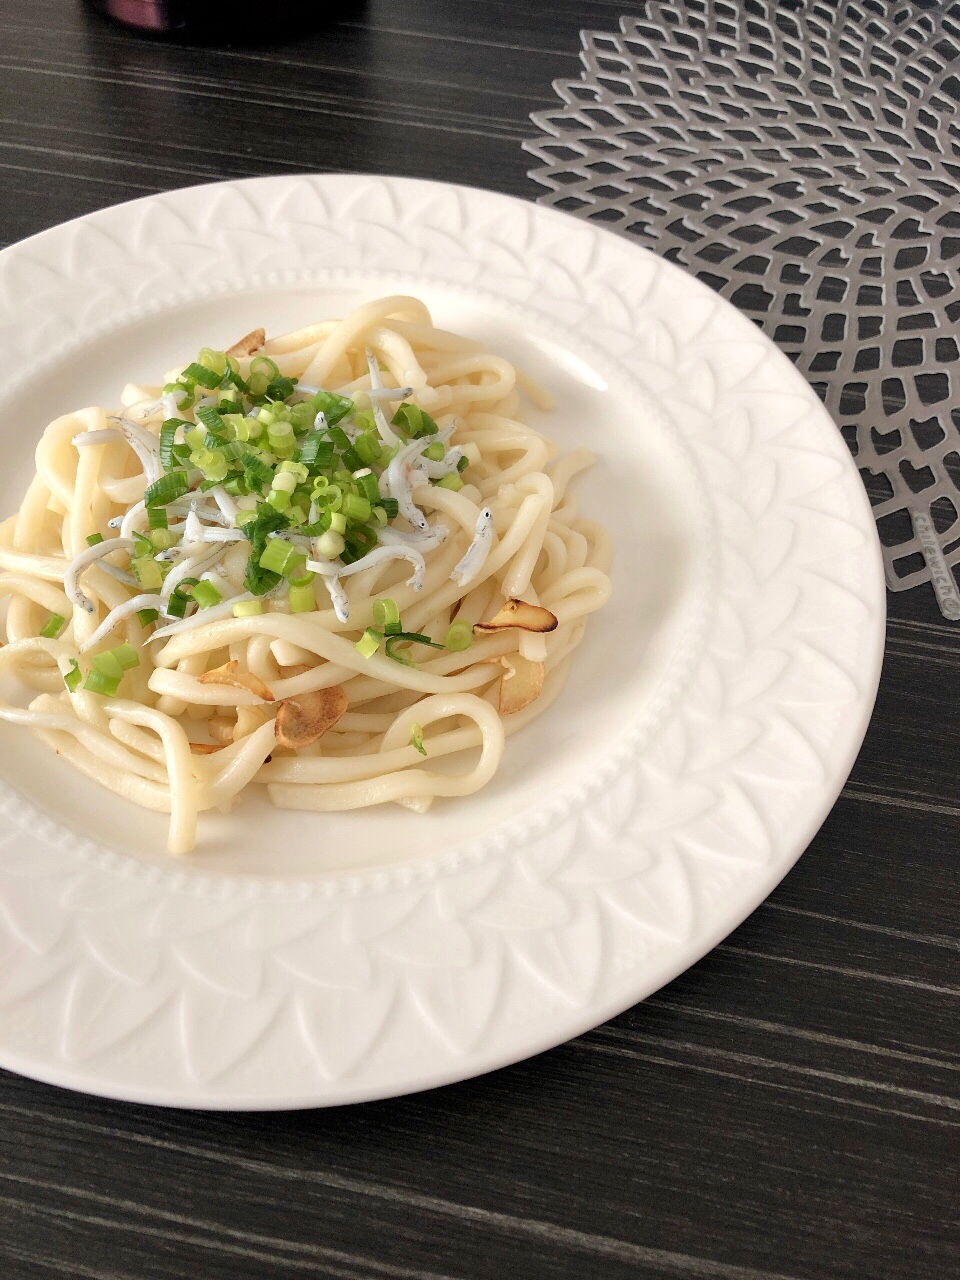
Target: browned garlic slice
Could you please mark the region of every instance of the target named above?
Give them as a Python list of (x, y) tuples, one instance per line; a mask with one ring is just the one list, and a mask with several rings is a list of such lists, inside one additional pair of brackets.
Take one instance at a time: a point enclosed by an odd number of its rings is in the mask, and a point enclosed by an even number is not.
[(501, 715), (508, 715), (520, 711), (538, 698), (542, 690), (545, 677), (545, 666), (543, 662), (531, 661), (514, 652), (508, 657), (502, 657), (498, 660), (506, 669), (500, 681), (498, 710)]
[(275, 736), (278, 744), (295, 750), (312, 744), (337, 723), (348, 708), (348, 697), (341, 686), (335, 685), (329, 687), (297, 695), (280, 702), (275, 724)]
[(238, 662), (233, 659), (219, 667), (201, 674), (198, 679), (200, 683), (220, 684), (245, 690), (266, 701), (273, 701), (274, 697), (270, 690), (260, 678), (249, 672), (238, 672)]
[(537, 633), (546, 633), (555, 630), (558, 624), (558, 618), (545, 607), (516, 599), (508, 599), (493, 618), (486, 622), (478, 622), (474, 627), (474, 633), (487, 634), (503, 629), (514, 628)]
[(265, 339), (265, 330), (261, 327), (248, 333), (229, 348), (225, 354), (234, 357), (240, 357), (251, 355), (264, 345)]

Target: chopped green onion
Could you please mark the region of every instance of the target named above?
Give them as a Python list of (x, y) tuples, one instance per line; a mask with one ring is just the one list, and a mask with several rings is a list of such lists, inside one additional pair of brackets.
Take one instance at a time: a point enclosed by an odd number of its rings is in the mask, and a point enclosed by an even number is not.
[(381, 498), (378, 505), (382, 507), (388, 519), (393, 519), (397, 517), (399, 513), (399, 503), (397, 499), (391, 498)]
[(179, 410), (186, 410), (193, 406), (195, 397), (194, 392), (194, 387), (181, 381), (165, 384), (162, 388), (162, 395), (172, 394), (176, 396)]
[(318, 538), (316, 544), (317, 552), (323, 557), (330, 560), (334, 559), (341, 555), (345, 547), (345, 540), (340, 532), (330, 529)]
[(173, 451), (176, 433), (179, 427), (188, 428), (189, 424), (180, 419), (172, 418), (164, 421), (160, 433), (159, 455), (161, 464), (166, 472), (171, 470), (174, 464), (173, 459)]
[(88, 546), (93, 547), (103, 542), (104, 538), (102, 534), (98, 533), (93, 533), (95, 534), (88, 535), (86, 539)]
[(178, 469), (169, 472), (147, 487), (144, 497), (145, 504), (148, 508), (152, 506), (165, 506), (185, 495), (189, 489), (189, 477), (185, 470)]
[(250, 374), (259, 374), (266, 375), (270, 381), (280, 377), (280, 370), (276, 363), (268, 357), (261, 355), (257, 355), (252, 359), (249, 369)]
[(329, 514), (330, 523), (329, 528), (334, 532), (340, 534), (345, 533), (347, 525), (347, 519), (346, 515), (339, 511), (334, 511)]
[(375, 547), (377, 541), (375, 532), (366, 525), (352, 525), (345, 536), (345, 550), (342, 556), (346, 562), (351, 563), (359, 559)]
[(225, 352), (217, 351), (207, 347), (203, 347), (199, 353), (198, 360), (202, 366), (215, 372), (221, 376), (228, 366)]
[(344, 495), (341, 511), (349, 519), (360, 523), (364, 523), (370, 518), (371, 510), (371, 504), (367, 498), (350, 493)]
[(410, 744), (423, 756), (427, 756), (427, 751), (423, 744), (423, 731), (422, 727), (419, 723), (413, 722), (410, 726)]
[(230, 411), (235, 407), (228, 404), (221, 404), (218, 409), (225, 426), (227, 439), (232, 441), (248, 438), (249, 434), (250, 421), (239, 412)]
[(282, 490), (272, 490), (267, 497), (267, 502), (279, 512), (284, 512), (290, 507), (290, 495)]
[(130, 568), (140, 584), (148, 591), (158, 590), (163, 584), (163, 575), (159, 563), (150, 556), (133, 557), (130, 562)]
[(182, 591), (180, 586), (172, 592), (164, 611), (171, 617), (181, 619), (185, 617), (187, 608), (190, 602), (189, 597)]
[(316, 599), (313, 586), (310, 584), (297, 586), (291, 585), (288, 594), (289, 606), (292, 613), (308, 612), (317, 609)]
[(64, 682), (69, 692), (74, 693), (80, 685), (82, 678), (78, 663), (75, 659), (70, 659), (71, 669), (63, 675)]
[(225, 438), (213, 433), (208, 432), (204, 438), (200, 451), (204, 450), (220, 454), (227, 457), (227, 448), (232, 446), (233, 443), (229, 436)]
[(259, 484), (267, 483), (272, 480), (273, 472), (262, 460), (259, 456), (250, 451), (244, 451), (239, 460), (247, 476), (251, 476)]
[(184, 618), (188, 607), (193, 602), (188, 592), (191, 587), (195, 586), (198, 580), (194, 578), (186, 578), (181, 580), (172, 593), (165, 607), (165, 613), (175, 618)]
[(403, 631), (389, 635), (385, 643), (385, 649), (387, 656), (404, 665), (412, 666), (416, 664), (395, 652), (396, 646), (401, 643), (413, 642), (442, 650), (444, 646), (433, 641), (427, 636), (420, 633), (408, 633)]
[(123, 670), (130, 670), (140, 665), (140, 658), (136, 649), (126, 641), (110, 650)]
[(355, 406), (352, 399), (329, 391), (321, 390), (311, 397), (310, 401), (314, 408), (314, 413), (323, 412), (329, 426), (333, 426), (342, 419), (354, 412)]
[(422, 456), (426, 459), (433, 461), (439, 461), (444, 458), (446, 451), (445, 447), (442, 442), (437, 441), (430, 444), (423, 452)]
[(289, 419), (298, 435), (302, 435), (311, 431), (314, 427), (316, 417), (312, 405), (309, 401), (304, 401), (288, 407), (289, 411)]
[(40, 636), (45, 638), (54, 639), (59, 637), (66, 625), (66, 619), (61, 615), (57, 613), (52, 613), (49, 618), (40, 631)]
[(355, 643), (355, 647), (364, 658), (368, 658), (377, 652), (380, 644), (384, 637), (382, 632), (373, 627), (367, 627), (360, 640)]
[(167, 550), (176, 545), (179, 539), (178, 533), (165, 528), (155, 529), (151, 534), (151, 542), (154, 548), (158, 550)]
[(444, 476), (440, 479), (434, 482), (437, 487), (442, 487), (454, 491), (458, 491), (463, 488), (463, 483), (458, 473), (451, 473)]
[(367, 473), (355, 478), (364, 496), (371, 505), (379, 502), (379, 492), (377, 478), (372, 472), (368, 471)]
[(411, 438), (415, 438), (425, 435), (438, 433), (438, 426), (432, 417), (417, 406), (410, 403), (403, 403), (399, 407), (391, 423)]
[(374, 414), (370, 409), (355, 411), (352, 418), (352, 424), (355, 430), (368, 433), (373, 433), (374, 437), (379, 441)]
[(210, 607), (220, 602), (223, 598), (220, 592), (213, 583), (202, 579), (192, 589), (193, 598), (201, 609)]
[(280, 576), (276, 571), (260, 567), (259, 560), (267, 545), (269, 533), (285, 528), (287, 523), (285, 517), (267, 503), (260, 503), (257, 507), (255, 519), (244, 524), (244, 530), (252, 545), (252, 551), (247, 563), (245, 578), (245, 586), (254, 595), (262, 595), (278, 583)]
[(113, 651), (107, 650), (94, 656), (92, 662), (93, 671), (118, 682), (124, 674), (124, 670)]
[(204, 406), (196, 409), (196, 416), (210, 434), (218, 438), (218, 442), (222, 443), (227, 434), (227, 426), (219, 412), (211, 406)]
[(297, 587), (301, 586), (305, 586), (313, 582), (316, 575), (312, 572), (305, 569), (299, 574), (292, 573), (291, 570), (294, 566), (290, 566), (285, 575), (291, 586)]
[(306, 574), (306, 558), (302, 551), (293, 547), (294, 553), (289, 559), (283, 572), (283, 576), (289, 581), (296, 579), (303, 579)]
[(334, 453), (334, 447), (332, 441), (325, 439), (320, 432), (312, 432), (305, 437), (301, 444), (298, 455), (298, 461), (308, 467), (328, 467), (332, 465)]
[(398, 634), (402, 632), (402, 625), (398, 607), (392, 598), (379, 598), (373, 601), (372, 610), (373, 623), (387, 635)]
[(222, 372), (217, 372), (199, 363), (192, 363), (185, 368), (181, 377), (191, 380), (195, 383), (199, 383), (210, 391), (216, 389), (220, 383)]
[(122, 675), (113, 677), (93, 667), (89, 672), (84, 685), (84, 689), (91, 692), (108, 696), (114, 696), (117, 692)]
[[(320, 477), (314, 485), (312, 493), (313, 500), (317, 502), (318, 506), (337, 512), (341, 506), (343, 498), (343, 491), (339, 486), (330, 484), (325, 477)], [(324, 481), (322, 486), (320, 480)]]
[(457, 463), (457, 470), (459, 474), (468, 469), (466, 468), (472, 464), (470, 458), (465, 455), (460, 458)]
[(365, 466), (370, 466), (380, 462), (382, 453), (379, 439), (373, 431), (365, 431), (358, 436), (355, 442), (354, 448)]
[(473, 631), (470, 624), (461, 620), (450, 623), (445, 639), (445, 646), (449, 651), (456, 652), (464, 651), (472, 645), (473, 639)]
[(358, 470), (364, 465), (363, 460), (359, 453), (352, 446), (343, 451), (342, 456), (342, 463), (352, 472)]
[(226, 456), (219, 448), (210, 449), (204, 446), (191, 453), (190, 460), (193, 465), (201, 471), (212, 487), (222, 481), (226, 476), (229, 466)]
[(257, 418), (264, 428), (280, 421), (285, 420), (285, 415), (286, 407), (282, 404), (272, 403), (263, 405), (258, 409)]
[(269, 401), (285, 401), (293, 392), (297, 382), (296, 378), (280, 376), (273, 379), (266, 388), (264, 394)]
[(295, 432), (288, 422), (279, 422), (268, 425), (268, 442), (271, 449), (278, 454), (294, 447), (296, 442)]
[(240, 618), (245, 617), (257, 616), (263, 614), (263, 606), (261, 600), (246, 600), (234, 603), (232, 609), (234, 617)]
[(157, 609), (147, 608), (137, 611), (137, 616), (141, 626), (145, 627), (156, 621), (159, 616)]
[(260, 567), (282, 575), (292, 560), (301, 558), (291, 544), (279, 538), (272, 538), (267, 541), (265, 548), (259, 558)]
[(150, 507), (148, 511), (149, 528), (151, 531), (164, 529), (168, 529), (168, 519), (166, 510), (161, 507)]

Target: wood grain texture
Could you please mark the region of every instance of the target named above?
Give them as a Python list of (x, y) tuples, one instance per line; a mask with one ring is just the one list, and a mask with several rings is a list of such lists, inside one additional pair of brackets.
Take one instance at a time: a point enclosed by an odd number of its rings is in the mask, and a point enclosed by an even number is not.
[[(288, 1115), (209, 1115), (117, 1105), (0, 1074), (0, 1275), (11, 1280), (183, 1280), (275, 1280), (296, 1276), (356, 1278), (679, 1277), (691, 1280), (941, 1280), (956, 1273), (960, 1242), (953, 1185), (960, 1146), (960, 1064), (956, 846), (960, 825), (960, 630), (943, 622), (927, 590), (891, 598), (888, 657), (874, 721), (850, 782), (807, 854), (768, 902), (711, 955), (651, 1000), (566, 1046), (478, 1081), (366, 1107)], [(3, 0), (0, 28), (0, 242), (8, 244), (67, 218), (146, 193), (226, 177), (293, 171), (372, 170), (470, 183), (534, 198), (519, 140), (530, 131), (528, 112), (551, 102), (551, 79), (576, 72), (579, 27), (616, 24), (617, 0), (449, 4), (439, 0), (375, 0), (305, 37), (222, 49), (180, 47), (138, 38), (84, 14), (71, 0)]]

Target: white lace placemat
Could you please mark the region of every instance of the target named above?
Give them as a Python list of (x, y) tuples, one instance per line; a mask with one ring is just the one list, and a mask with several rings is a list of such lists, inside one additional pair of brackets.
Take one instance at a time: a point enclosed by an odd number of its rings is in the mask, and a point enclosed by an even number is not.
[(631, 236), (700, 277), (748, 314), (780, 345), (820, 394), (855, 456), (874, 508), (890, 588), (898, 591), (931, 582), (946, 618), (960, 619), (960, 147), (960, 3), (835, 0), (831, 3), (706, 0), (647, 0), (613, 32), (582, 32), (584, 70), (579, 79), (554, 82), (563, 105), (531, 117), (543, 133), (523, 144), (541, 163), (530, 175), (549, 189), (540, 200)]

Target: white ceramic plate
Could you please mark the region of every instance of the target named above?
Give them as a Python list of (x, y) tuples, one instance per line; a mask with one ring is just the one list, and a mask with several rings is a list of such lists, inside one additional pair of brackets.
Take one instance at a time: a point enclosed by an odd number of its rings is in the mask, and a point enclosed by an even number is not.
[(601, 461), (581, 491), (583, 510), (608, 522), (617, 544), (614, 598), (591, 622), (564, 695), (509, 746), (504, 767), (489, 789), (420, 817), (395, 807), (337, 815), (283, 814), (250, 797), (228, 817), (202, 819), (199, 852), (176, 862), (163, 853), (165, 820), (102, 792), (21, 731), (3, 725), (0, 857), (0, 1065), (49, 1081), (118, 1098), (195, 1107), (284, 1108), (377, 1098), (469, 1077), (552, 1046), (640, 1000), (703, 955), (762, 900), (800, 854), (835, 800), (861, 742), (876, 691), (882, 651), (884, 591), (878, 544), (863, 488), (839, 433), (795, 370), (746, 318), (679, 269), (599, 228), (505, 196), (440, 184), (365, 176), (264, 178), (177, 191), (105, 210), (51, 230), (0, 253), (3, 361), (21, 380), (5, 387), (0, 511), (12, 512), (30, 475), (34, 442), (50, 417), (88, 403), (115, 403), (125, 380), (148, 380), (201, 345), (223, 346), (259, 323), (280, 332), (391, 291), (422, 295), (442, 325), (484, 338), (553, 389), (560, 407), (540, 422), (564, 448), (587, 440)]

